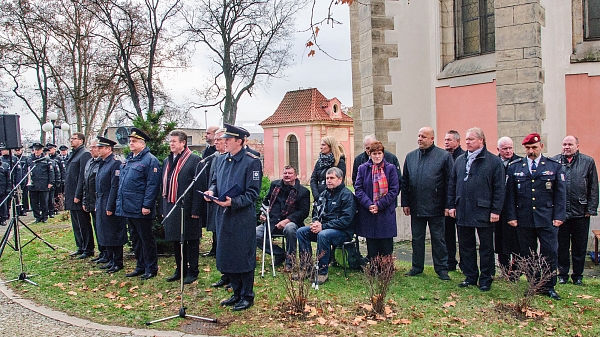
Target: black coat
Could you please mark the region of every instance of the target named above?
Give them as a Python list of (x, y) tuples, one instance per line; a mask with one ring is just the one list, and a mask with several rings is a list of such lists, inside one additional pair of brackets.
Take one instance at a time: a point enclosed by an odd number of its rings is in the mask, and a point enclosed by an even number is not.
[[(318, 197), (326, 188), (326, 172), (330, 167), (318, 167), (318, 160), (315, 164), (310, 180), (310, 187), (313, 198), (316, 201)], [(345, 181), (346, 167), (345, 156), (342, 155), (339, 161), (337, 166), (342, 172), (342, 183), (346, 182)]]
[(446, 207), (448, 186), (447, 185), (451, 172), (453, 164), (453, 160), (450, 153), (435, 146), (435, 144), (424, 150), (417, 149), (408, 153), (405, 160), (402, 174), (401, 191), (401, 203), (402, 207), (410, 207), (411, 215), (419, 217), (444, 216)]
[[(185, 196), (182, 202), (184, 209), (184, 240), (198, 240), (201, 236), (201, 218), (192, 218), (192, 215), (200, 216), (200, 205), (206, 201), (200, 201), (201, 196), (193, 186)], [(192, 182), (197, 172), (201, 158), (192, 152), (178, 174), (177, 197), (178, 199)], [(180, 241), (181, 237), (181, 210), (178, 206), (168, 218), (164, 219), (165, 239), (169, 241)], [(165, 217), (175, 205), (167, 201), (166, 196), (162, 194), (161, 205), (162, 206), (161, 213)], [(164, 160), (162, 169), (163, 179), (163, 183), (165, 180), (165, 176), (171, 174), (167, 170), (167, 164), (171, 157), (171, 155)], [(171, 184), (172, 180), (169, 176), (166, 183)]]
[[(0, 165), (0, 195), (3, 196), (7, 195), (11, 191), (12, 187), (12, 184), (10, 178), (10, 165), (6, 162), (1, 160)], [(0, 200), (1, 203), (4, 200)]]
[(100, 157), (96, 158), (90, 158), (86, 164), (84, 171), (83, 204), (88, 212), (95, 211), (96, 199), (96, 178), (101, 159)]
[(354, 194), (342, 183), (337, 187), (331, 190), (327, 189), (320, 194), (317, 201), (315, 215), (312, 220), (321, 222), (323, 230), (328, 229), (334, 229), (347, 233), (347, 239), (351, 238), (354, 232), (355, 227), (354, 218), (356, 214), (357, 204)]
[[(201, 217), (206, 220), (206, 229), (212, 232), (216, 232), (216, 220), (217, 212), (220, 207), (216, 204), (212, 202), (206, 202), (202, 199), (201, 206), (204, 205), (206, 217), (203, 217), (202, 212), (202, 206), (201, 209)], [(207, 191), (210, 183), (210, 177), (214, 176), (216, 167), (215, 163), (222, 154), (221, 153), (207, 162), (205, 171), (208, 172), (209, 182), (205, 185), (199, 185), (198, 191)]]
[(219, 156), (213, 164), (215, 168), (215, 173), (211, 180), (210, 190), (217, 196), (228, 191), (231, 187), (237, 184), (243, 192), (239, 195), (231, 198), (232, 206), (225, 208), (218, 206), (216, 225), (217, 248), (216, 255), (217, 269), (223, 273), (241, 273), (253, 271), (256, 265), (256, 216), (255, 203), (259, 196), (262, 179), (262, 165), (258, 157), (241, 149), (238, 153), (232, 156), (228, 154)]
[[(369, 161), (370, 159), (369, 155), (365, 152), (363, 152), (356, 157), (353, 164), (352, 179), (353, 186), (355, 184), (358, 172), (359, 166)], [(401, 172), (400, 164), (398, 158), (392, 153), (384, 150), (384, 158), (386, 162), (395, 166), (397, 171), (398, 181), (400, 182), (402, 177)]]
[(593, 158), (577, 151), (574, 155), (572, 161), (568, 162), (567, 158), (562, 155), (558, 155), (553, 158), (563, 165), (565, 169), (565, 176), (567, 193), (566, 206), (566, 211), (567, 219), (583, 217), (587, 214), (595, 216), (597, 212), (599, 201), (598, 195), (599, 191), (597, 169)]
[(28, 190), (32, 192), (40, 192), (49, 191), (48, 185), (54, 183), (54, 162), (50, 159), (44, 156), (36, 157), (32, 154), (28, 162), (29, 168), (27, 169), (31, 170), (30, 175), (28, 186)]
[[(300, 184), (300, 180), (296, 179), (295, 184), (289, 189), (294, 189), (297, 193), (294, 204), (295, 208), (294, 212), (284, 217), (280, 216), (287, 199), (287, 195), (284, 195), (283, 188), (281, 190), (273, 204), (270, 209), (269, 216), (270, 223), (272, 230), (278, 222), (288, 219), (299, 227), (304, 226), (304, 221), (308, 216), (310, 209), (310, 193), (308, 189)], [(276, 180), (271, 183), (269, 191), (262, 204), (268, 204), (276, 187), (283, 187), (283, 180)]]
[[(495, 228), (494, 243), (495, 241), (495, 252), (499, 254), (520, 254), (520, 247), (519, 245), (516, 227), (511, 227), (508, 223), (506, 208), (506, 196), (505, 198), (505, 203), (500, 216), (500, 220), (496, 223)], [(513, 155), (504, 167), (505, 181), (506, 183), (506, 176), (510, 162), (523, 158), (513, 153)]]
[[(91, 157), (90, 152), (82, 145), (73, 151), (67, 161), (66, 160), (64, 196), (65, 210), (82, 210), (83, 188), (84, 175), (85, 171), (85, 166), (87, 162)], [(78, 203), (73, 202), (75, 197), (80, 200)]]
[[(119, 185), (121, 161), (117, 159), (112, 154), (105, 159), (100, 161), (97, 172), (95, 184), (96, 194), (96, 227), (99, 244), (105, 246), (123, 246), (127, 241), (126, 219), (122, 217), (115, 215), (117, 194)], [(112, 212), (110, 216), (106, 214), (106, 210)]]
[(447, 203), (449, 209), (456, 209), (456, 222), (458, 226), (477, 227), (492, 227), (494, 224), (490, 222), (490, 214), (495, 214), (500, 215), (501, 213), (505, 196), (505, 178), (504, 169), (501, 160), (496, 156), (489, 152), (485, 146), (482, 150), (476, 157), (472, 164), (467, 178), (466, 168), (467, 158), (467, 152), (457, 158), (454, 164), (448, 186), (448, 199)]

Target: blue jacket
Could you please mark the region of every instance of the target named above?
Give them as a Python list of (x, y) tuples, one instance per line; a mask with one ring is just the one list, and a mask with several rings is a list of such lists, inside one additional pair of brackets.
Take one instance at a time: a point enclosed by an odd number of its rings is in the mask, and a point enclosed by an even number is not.
[[(149, 152), (149, 148), (145, 147), (138, 155), (134, 157), (132, 152), (128, 154), (125, 163), (121, 165), (120, 174), (119, 185), (116, 204), (116, 215), (131, 218), (153, 218), (155, 215), (155, 202), (160, 189), (161, 179), (161, 169), (157, 158)], [(142, 215), (142, 208), (150, 209), (151, 213), (147, 215)]]
[(563, 166), (552, 159), (542, 156), (537, 167), (535, 175), (531, 175), (526, 158), (519, 159), (510, 163), (507, 174), (507, 196), (506, 201), (507, 221), (518, 220), (517, 227), (530, 228), (553, 227), (553, 220), (566, 221), (566, 191), (565, 172)]
[(317, 220), (321, 222), (323, 230), (328, 229), (335, 229), (346, 233), (349, 240), (354, 233), (355, 224), (354, 219), (357, 207), (354, 194), (342, 183), (332, 190), (326, 188), (319, 196), (317, 202), (315, 215), (313, 221)]

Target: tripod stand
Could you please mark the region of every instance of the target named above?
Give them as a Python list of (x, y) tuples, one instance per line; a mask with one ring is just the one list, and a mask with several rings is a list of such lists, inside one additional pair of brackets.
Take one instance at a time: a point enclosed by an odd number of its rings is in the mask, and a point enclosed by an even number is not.
[[(184, 293), (184, 244), (185, 240), (184, 233), (184, 221), (185, 209), (183, 199), (190, 189), (194, 186), (196, 181), (203, 172), (207, 165), (203, 165), (202, 169), (195, 176), (190, 184), (177, 200), (175, 202), (173, 206), (162, 222), (164, 224), (167, 218), (169, 218), (180, 203), (181, 216), (180, 217), (180, 306), (178, 314), (171, 316), (147, 322), (146, 325), (151, 325), (151, 324), (168, 320), (179, 317), (184, 318), (189, 317), (214, 323), (218, 322), (216, 318), (208, 318), (186, 314), (186, 308), (184, 305), (184, 301), (183, 297)], [(199, 162), (203, 164), (208, 159), (213, 156), (209, 156)]]
[[(0, 259), (7, 244), (13, 248), (14, 250), (19, 252), (19, 259), (21, 272), (17, 278), (6, 281), (1, 283), (7, 283), (15, 281), (25, 281), (34, 285), (37, 286), (37, 284), (30, 280), (28, 275), (26, 273), (23, 258), (22, 249), (37, 238), (40, 240), (53, 250), (56, 250), (50, 243), (45, 240), (19, 219), (19, 212), (17, 212), (17, 200), (21, 198), (12, 198), (11, 203), (11, 211), (12, 216), (5, 233), (0, 244)], [(0, 207), (6, 203), (20, 187), (20, 184), (31, 174), (31, 170), (35, 167), (35, 164), (12, 189), (0, 204)], [(34, 237), (22, 246), (20, 242), (20, 232), (19, 225), (21, 225), (28, 230)], [(12, 175), (13, 177), (12, 158), (12, 153), (10, 149), (9, 152), (10, 164), (11, 168), (10, 181), (13, 182)], [(13, 247), (9, 242), (10, 235), (14, 230), (14, 237), (15, 243)]]

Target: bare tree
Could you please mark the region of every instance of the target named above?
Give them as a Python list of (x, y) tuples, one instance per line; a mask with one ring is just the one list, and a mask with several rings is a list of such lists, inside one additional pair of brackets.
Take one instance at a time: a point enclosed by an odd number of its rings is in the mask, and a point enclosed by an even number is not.
[(304, 0), (198, 0), (185, 14), (192, 40), (205, 45), (211, 56), (211, 60), (217, 65), (210, 85), (200, 93), (202, 102), (197, 104), (196, 108), (219, 106), (225, 123), (235, 123), (238, 103), (244, 94), (252, 95), (253, 87), (259, 83), (267, 84), (270, 78), (281, 76), (284, 69), (290, 65), (293, 60), (291, 49), (292, 36), (294, 32), (294, 16), (305, 4)]

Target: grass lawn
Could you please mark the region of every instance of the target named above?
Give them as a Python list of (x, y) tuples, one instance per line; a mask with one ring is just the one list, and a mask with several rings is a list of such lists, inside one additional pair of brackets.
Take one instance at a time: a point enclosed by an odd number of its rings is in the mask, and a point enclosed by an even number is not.
[[(218, 318), (217, 324), (178, 319), (154, 324), (152, 328), (164, 330), (178, 330), (196, 334), (243, 336), (600, 336), (600, 279), (584, 278), (585, 286), (560, 285), (556, 288), (563, 300), (554, 302), (545, 297), (536, 296), (533, 303), (534, 312), (542, 316), (534, 319), (519, 319), (510, 313), (497, 309), (499, 303), (509, 303), (524, 292), (508, 282), (496, 281), (489, 292), (483, 293), (473, 286), (465, 290), (456, 286), (464, 277), (458, 272), (451, 272), (452, 281), (446, 282), (440, 280), (429, 265), (423, 275), (408, 278), (402, 275), (411, 267), (409, 263), (396, 261), (397, 271), (388, 296), (387, 317), (373, 317), (365, 308), (369, 303), (366, 283), (361, 272), (352, 272), (344, 279), (342, 268), (330, 267), (330, 279), (317, 291), (312, 290), (306, 315), (302, 317), (288, 315), (282, 272), (273, 278), (270, 273), (264, 279), (260, 278), (260, 260), (257, 264), (255, 291), (255, 305), (247, 311), (236, 313), (218, 306), (219, 301), (231, 295), (224, 290), (209, 287), (221, 276), (215, 267), (215, 259), (200, 257), (200, 279), (185, 289), (184, 301), (189, 315)], [(109, 276), (87, 260), (73, 260), (67, 256), (75, 246), (70, 225), (52, 218), (49, 224), (37, 224), (30, 226), (46, 240), (62, 248), (53, 251), (37, 239), (23, 249), (26, 273), (37, 275), (31, 278), (39, 287), (21, 281), (8, 284), (17, 293), (40, 304), (99, 323), (144, 328), (147, 321), (177, 314), (180, 306), (179, 283), (168, 283), (164, 280), (174, 272), (174, 257), (159, 257), (159, 276), (147, 281), (124, 277), (125, 273), (133, 270), (135, 263), (132, 255), (126, 258), (126, 270)], [(17, 253), (8, 246), (0, 260), (0, 275), (4, 280), (19, 276), (20, 268)], [(201, 252), (209, 250), (209, 236), (202, 240)], [(22, 231), (23, 242), (31, 238), (30, 232)]]

